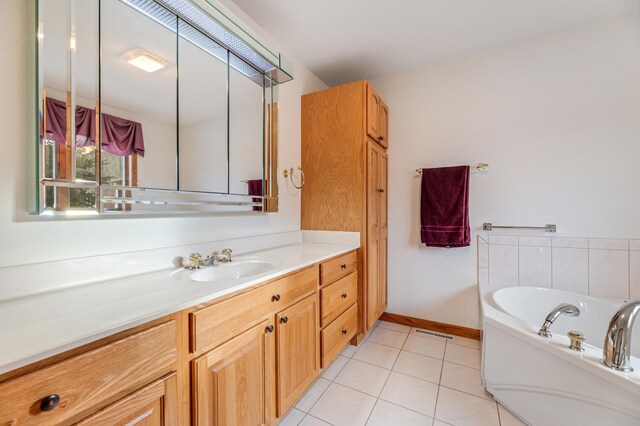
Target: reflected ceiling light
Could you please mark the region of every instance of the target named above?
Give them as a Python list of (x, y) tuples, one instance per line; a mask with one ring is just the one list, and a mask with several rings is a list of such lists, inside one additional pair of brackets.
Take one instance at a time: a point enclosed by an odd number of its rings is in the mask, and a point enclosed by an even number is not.
[(128, 63), (136, 67), (149, 73), (151, 73), (159, 70), (165, 68), (168, 62), (161, 58), (141, 48), (136, 48), (125, 53), (123, 57)]

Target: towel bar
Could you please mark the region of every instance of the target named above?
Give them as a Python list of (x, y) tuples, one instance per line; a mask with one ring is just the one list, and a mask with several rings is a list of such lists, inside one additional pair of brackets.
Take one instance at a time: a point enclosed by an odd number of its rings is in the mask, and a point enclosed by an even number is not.
[(545, 230), (546, 232), (550, 232), (554, 233), (558, 230), (555, 224), (547, 224), (544, 226), (537, 227), (535, 226), (500, 226), (492, 225), (492, 223), (483, 223), (483, 231), (490, 231), (497, 228), (504, 229), (530, 229)]
[[(489, 164), (485, 163), (478, 163), (475, 167), (476, 170), (478, 171), (482, 171), (486, 170), (489, 166)], [(416, 169), (416, 173), (420, 175), (422, 175), (422, 170), (424, 169)]]

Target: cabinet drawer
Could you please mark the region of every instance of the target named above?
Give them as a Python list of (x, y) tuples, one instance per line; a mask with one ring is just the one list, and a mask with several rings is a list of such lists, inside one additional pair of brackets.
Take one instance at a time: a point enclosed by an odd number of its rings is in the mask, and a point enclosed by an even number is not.
[[(76, 418), (85, 416), (102, 407), (103, 403), (140, 387), (170, 370), (177, 359), (176, 336), (176, 321), (170, 321), (165, 323), (33, 372), (24, 375), (0, 384), (0, 424), (29, 424), (48, 425), (64, 423)], [(43, 411), (40, 407), (46, 397), (59, 398), (57, 406), (49, 411)]]
[(357, 269), (357, 253), (354, 251), (323, 263), (321, 265), (321, 284), (326, 285), (331, 283), (342, 277), (347, 275)]
[(321, 301), (321, 313), (322, 317), (321, 326), (324, 327), (330, 323), (357, 301), (357, 271), (355, 271), (332, 284), (322, 288), (320, 293)]
[(357, 333), (357, 306), (355, 303), (337, 319), (321, 331), (322, 351), (322, 368), (326, 367), (335, 357), (338, 353), (350, 340)]
[(293, 302), (315, 291), (318, 285), (318, 267), (314, 266), (271, 283), (206, 307), (191, 313), (191, 351), (195, 352), (215, 347), (240, 333), (270, 313), (275, 313), (286, 307)]

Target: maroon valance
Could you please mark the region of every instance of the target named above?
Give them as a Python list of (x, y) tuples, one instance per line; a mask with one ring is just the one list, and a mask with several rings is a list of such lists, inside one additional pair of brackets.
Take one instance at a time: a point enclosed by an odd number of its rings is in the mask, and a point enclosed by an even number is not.
[[(136, 122), (107, 114), (101, 114), (102, 133), (102, 149), (114, 155), (125, 156), (136, 154), (143, 157), (145, 150), (141, 123)], [(62, 144), (66, 144), (67, 122), (66, 103), (52, 98), (46, 98), (45, 106), (46, 110), (46, 139)], [(94, 146), (96, 142), (96, 129), (95, 110), (86, 107), (76, 106), (75, 118), (76, 126), (76, 147)], [(45, 132), (41, 128), (41, 136)]]

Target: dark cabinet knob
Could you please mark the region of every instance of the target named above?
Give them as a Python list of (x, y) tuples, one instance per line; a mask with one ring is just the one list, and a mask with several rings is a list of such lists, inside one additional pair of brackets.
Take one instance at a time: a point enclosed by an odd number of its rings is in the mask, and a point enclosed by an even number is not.
[(347, 268), (347, 264), (341, 264), (341, 269), (346, 269)]
[(288, 317), (285, 316), (281, 318), (280, 321), (282, 323), (286, 324), (288, 321)]
[(272, 333), (274, 330), (274, 326), (272, 325), (270, 325), (266, 327), (266, 332), (268, 333)]
[(342, 332), (343, 335), (346, 335), (347, 334), (347, 330), (345, 329), (343, 329)]
[(40, 407), (41, 411), (46, 412), (46, 411), (50, 411), (54, 409), (58, 406), (60, 401), (60, 397), (59, 396), (54, 394), (55, 395), (51, 395), (47, 396), (41, 400)]
[(384, 141), (384, 135), (383, 137), (382, 135), (378, 137), (379, 142), (380, 141)]
[(384, 189), (381, 188), (377, 190), (379, 193), (384, 193)]
[(272, 297), (272, 301), (280, 301), (281, 297), (279, 294), (277, 294)]
[(348, 298), (347, 297), (347, 293), (344, 293), (340, 296), (344, 299)]

